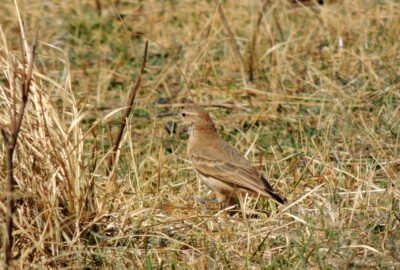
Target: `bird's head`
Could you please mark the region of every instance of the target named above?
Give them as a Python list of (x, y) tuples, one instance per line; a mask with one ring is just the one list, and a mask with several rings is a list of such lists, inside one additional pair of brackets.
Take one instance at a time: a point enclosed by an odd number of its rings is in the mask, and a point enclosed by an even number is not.
[(215, 128), (211, 118), (208, 112), (202, 108), (198, 106), (189, 106), (191, 107), (186, 107), (182, 110), (180, 114), (186, 124), (187, 124), (191, 127), (196, 130), (215, 130)]

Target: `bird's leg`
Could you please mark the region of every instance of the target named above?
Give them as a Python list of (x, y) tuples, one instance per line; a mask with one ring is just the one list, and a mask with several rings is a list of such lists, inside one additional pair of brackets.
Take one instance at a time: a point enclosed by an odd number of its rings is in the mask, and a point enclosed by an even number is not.
[(229, 214), (230, 215), (234, 215), (238, 210), (238, 203), (237, 199), (232, 195), (234, 194), (225, 194), (217, 192), (216, 193), (219, 204), (219, 209), (221, 210), (226, 209)]

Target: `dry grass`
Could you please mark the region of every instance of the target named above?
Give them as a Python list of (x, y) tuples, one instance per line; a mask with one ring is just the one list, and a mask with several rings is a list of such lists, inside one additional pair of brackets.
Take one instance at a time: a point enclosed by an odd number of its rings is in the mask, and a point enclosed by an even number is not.
[[(17, 202), (14, 256), (16, 269), (72, 268), (221, 269), (367, 269), (396, 269), (400, 267), (400, 42), (400, 5), (398, 1), (333, 1), (317, 8), (301, 7), (278, 1), (268, 7), (259, 28), (254, 58), (255, 75), (253, 83), (246, 83), (218, 14), (215, 1), (122, 1), (116, 6), (110, 1), (44, 1), (20, 0), (18, 5), (25, 20), (29, 39), (39, 27), (39, 47), (35, 65), (33, 86), (16, 153)], [(156, 114), (177, 109), (175, 105), (193, 99), (198, 103), (221, 106), (210, 109), (222, 135), (259, 166), (277, 189), (291, 200), (287, 206), (279, 208), (268, 201), (245, 201), (240, 208), (244, 213), (231, 217), (211, 203), (195, 202), (194, 197), (213, 197), (206, 188), (200, 185), (185, 158), (186, 135), (178, 120), (175, 132), (169, 133), (165, 127), (172, 124), (156, 118)], [(7, 126), (11, 95), (8, 80), (11, 57), (19, 58), (17, 24), (14, 5), (11, 1), (0, 8), (0, 25), (4, 34), (0, 43), (0, 127)], [(262, 3), (258, 1), (222, 1), (224, 12), (245, 62), (249, 59), (248, 51)], [(130, 86), (137, 76), (146, 38), (150, 40), (149, 55), (142, 88), (136, 98), (135, 108), (122, 140), (114, 184), (107, 172), (110, 145), (119, 125), (121, 108), (126, 102)], [(5, 178), (5, 148), (0, 143), (0, 178)], [(1, 194), (0, 210), (2, 221), (5, 213), (4, 194)], [(258, 218), (251, 218), (245, 213), (259, 211)]]

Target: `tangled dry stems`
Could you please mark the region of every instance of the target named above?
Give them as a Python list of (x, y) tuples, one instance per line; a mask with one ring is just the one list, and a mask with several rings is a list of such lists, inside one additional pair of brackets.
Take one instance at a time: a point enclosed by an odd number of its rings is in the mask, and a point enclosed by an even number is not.
[[(240, 68), (236, 64), (217, 14), (215, 3), (161, 3), (154, 0), (139, 4), (122, 3), (116, 8), (102, 4), (101, 18), (92, 1), (82, 4), (24, 2), (20, 9), (30, 18), (28, 26), (38, 22), (38, 18), (63, 24), (42, 29), (39, 59), (34, 70), (31, 95), (15, 158), (18, 189), (14, 254), (16, 268), (96, 267), (111, 268), (145, 267), (224, 268), (326, 268), (394, 268), (400, 265), (399, 203), (399, 67), (398, 44), (400, 6), (397, 2), (349, 1), (310, 9), (275, 3), (269, 8), (259, 29), (256, 51), (254, 84), (244, 88)], [(243, 201), (240, 215), (230, 216), (210, 203), (198, 203), (192, 198), (212, 196), (197, 181), (185, 157), (185, 134), (179, 123), (175, 132), (167, 133), (164, 128), (167, 120), (156, 120), (155, 115), (175, 106), (158, 103), (183, 103), (192, 98), (198, 103), (228, 105), (223, 108), (211, 109), (221, 134), (259, 166), (278, 190), (292, 201), (281, 209), (268, 202)], [(118, 153), (117, 186), (108, 186), (107, 163), (113, 133), (130, 81), (137, 73), (136, 65), (142, 53), (143, 43), (140, 34), (152, 40), (143, 88), (138, 94), (136, 108), (121, 142), (122, 150)], [(2, 14), (2, 26), (7, 38), (0, 46), (0, 126), (7, 126), (11, 94), (7, 84), (11, 59), (18, 59), (12, 28), (13, 16)], [(244, 56), (261, 5), (226, 0), (223, 9)], [(5, 168), (4, 147), (0, 149), (1, 168)], [(2, 13), (13, 14), (13, 6), (6, 4)], [(54, 12), (43, 14), (42, 6)], [(4, 180), (5, 170), (0, 169), (0, 176)], [(0, 204), (1, 214), (5, 213), (4, 204)], [(246, 214), (258, 213), (256, 218)]]

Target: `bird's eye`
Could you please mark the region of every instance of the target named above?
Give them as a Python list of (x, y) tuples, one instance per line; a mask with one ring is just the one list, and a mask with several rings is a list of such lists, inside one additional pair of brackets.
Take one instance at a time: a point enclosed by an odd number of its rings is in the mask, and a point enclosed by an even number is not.
[(185, 118), (187, 114), (186, 113), (182, 113), (182, 117)]

